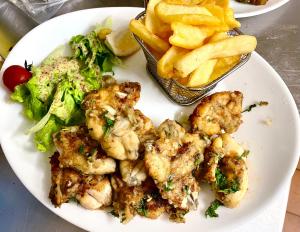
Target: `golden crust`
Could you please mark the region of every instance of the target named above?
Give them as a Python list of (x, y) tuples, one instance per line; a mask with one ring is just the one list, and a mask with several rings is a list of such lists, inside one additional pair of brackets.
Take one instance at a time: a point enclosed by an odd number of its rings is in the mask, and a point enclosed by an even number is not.
[(200, 134), (211, 136), (211, 135), (220, 134), (223, 130), (228, 133), (232, 133), (236, 131), (242, 122), (241, 117), (243, 96), (241, 92), (237, 91), (231, 92), (228, 91), (216, 93), (205, 98), (198, 105), (190, 116), (189, 121), (190, 119), (192, 130), (193, 132), (202, 133)]

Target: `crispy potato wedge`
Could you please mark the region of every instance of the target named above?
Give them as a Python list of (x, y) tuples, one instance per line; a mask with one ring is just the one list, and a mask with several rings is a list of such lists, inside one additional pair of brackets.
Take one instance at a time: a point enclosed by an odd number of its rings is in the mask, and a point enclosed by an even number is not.
[(171, 30), (170, 25), (163, 23), (155, 14), (155, 10), (154, 12), (155, 6), (162, 0), (150, 0), (148, 3), (146, 12), (145, 21), (145, 25), (148, 30), (154, 34), (162, 38), (168, 38), (171, 34)]
[(186, 84), (187, 87), (199, 87), (204, 85), (208, 83), (210, 79), (210, 77), (213, 72), (215, 66), (217, 62), (217, 59), (211, 59), (213, 60), (209, 60), (203, 63), (194, 71), (189, 75), (188, 80)]
[(211, 43), (206, 44), (201, 47), (194, 50), (188, 53), (176, 62), (174, 66), (178, 75), (183, 77), (187, 77), (191, 73), (203, 63), (210, 59), (220, 58), (237, 55), (244, 54), (251, 52), (256, 48), (257, 42), (256, 38), (254, 36), (242, 35), (232, 37), (219, 41)]
[(165, 0), (163, 1), (169, 4), (182, 5), (197, 5), (201, 3), (202, 2), (204, 1), (202, 0)]
[(239, 22), (235, 19), (233, 9), (229, 8), (226, 8), (225, 11), (225, 22), (229, 27), (230, 29), (235, 28), (239, 28), (241, 26), (240, 22)]
[(157, 65), (157, 69), (158, 75), (164, 78), (170, 78), (174, 77), (174, 63), (180, 58), (184, 55), (188, 53), (188, 50), (181, 48), (173, 46), (162, 56), (162, 58), (158, 61)]
[(208, 29), (204, 27), (201, 28), (178, 22), (175, 22), (171, 24), (171, 29), (172, 27), (173, 34), (169, 39), (169, 43), (175, 46), (187, 49), (192, 49), (197, 48), (203, 44), (204, 40), (208, 37), (213, 34), (213, 31)]
[(133, 33), (136, 35), (146, 43), (146, 44), (159, 53), (163, 53), (167, 51), (169, 48), (170, 47), (169, 44), (154, 34), (149, 31), (139, 20), (131, 20), (129, 27), (132, 33)]
[(209, 82), (213, 81), (221, 76), (225, 73), (227, 72), (235, 66), (240, 60), (240, 55), (238, 55), (234, 56), (221, 58), (219, 58), (209, 79)]

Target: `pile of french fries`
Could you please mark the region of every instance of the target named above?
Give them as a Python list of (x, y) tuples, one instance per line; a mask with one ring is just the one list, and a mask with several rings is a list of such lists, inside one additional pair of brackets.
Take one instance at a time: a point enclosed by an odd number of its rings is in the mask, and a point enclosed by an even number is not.
[(229, 30), (240, 27), (240, 23), (234, 18), (234, 12), (229, 6), (229, 0), (150, 0), (148, 3), (145, 18), (137, 20), (131, 20), (130, 25), (130, 30), (144, 42), (153, 54), (158, 59), (157, 68), (158, 75), (164, 78), (174, 78), (180, 83), (188, 87), (200, 87), (205, 85), (216, 79), (228, 71), (240, 61), (241, 55), (251, 52), (256, 48), (257, 42), (255, 37), (247, 35), (240, 35), (232, 37), (228, 34)]

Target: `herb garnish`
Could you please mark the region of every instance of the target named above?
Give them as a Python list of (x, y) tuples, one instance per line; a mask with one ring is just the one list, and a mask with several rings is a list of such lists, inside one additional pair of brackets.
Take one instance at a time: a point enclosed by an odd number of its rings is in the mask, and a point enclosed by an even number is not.
[(228, 181), (226, 177), (221, 171), (218, 167), (216, 170), (215, 176), (216, 178), (216, 184), (218, 188), (218, 192), (221, 192), (225, 194), (234, 193), (240, 190), (239, 182), (237, 180), (229, 181)]
[(183, 188), (184, 191), (186, 195), (189, 195), (191, 193), (190, 189), (188, 185), (185, 185)]
[(240, 155), (239, 159), (246, 158), (247, 158), (250, 152), (249, 150), (245, 150), (241, 156)]
[(204, 158), (203, 155), (199, 154), (200, 155), (197, 155), (195, 159), (194, 164), (197, 170), (199, 168), (201, 163), (202, 163)]
[(107, 117), (106, 114), (109, 112), (107, 112), (103, 114), (102, 118), (104, 119), (105, 123), (103, 126), (104, 136), (108, 135), (108, 134), (113, 126), (114, 126), (115, 121)]
[(139, 214), (146, 217), (148, 212), (147, 201), (146, 197), (145, 197), (141, 199), (137, 208), (138, 209), (136, 209)]
[(78, 151), (80, 154), (84, 154), (84, 146), (85, 145), (81, 144), (78, 149)]
[(205, 212), (205, 216), (208, 217), (208, 216), (211, 217), (216, 217), (220, 216), (216, 213), (216, 210), (223, 204), (219, 201), (217, 200), (213, 200), (215, 201), (211, 202), (211, 204), (207, 209)]
[(109, 213), (115, 217), (119, 218), (119, 215), (114, 209), (109, 212)]
[(267, 106), (269, 103), (265, 101), (260, 101), (260, 102), (253, 104), (252, 104), (246, 108), (246, 109), (242, 111), (242, 113), (247, 112), (249, 112), (254, 108), (258, 106)]
[(173, 183), (173, 176), (169, 176), (167, 181), (164, 185), (164, 191), (168, 192), (169, 191), (170, 191), (174, 188)]

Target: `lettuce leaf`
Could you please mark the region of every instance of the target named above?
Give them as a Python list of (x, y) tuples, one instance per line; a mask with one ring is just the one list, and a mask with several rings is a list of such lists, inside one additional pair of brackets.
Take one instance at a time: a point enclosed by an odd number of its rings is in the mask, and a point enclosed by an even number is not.
[(61, 129), (62, 125), (59, 124), (56, 120), (54, 116), (51, 116), (45, 125), (42, 129), (35, 133), (34, 139), (34, 143), (35, 143), (37, 149), (42, 152), (45, 152), (50, 150), (53, 144), (52, 136), (53, 134)]

